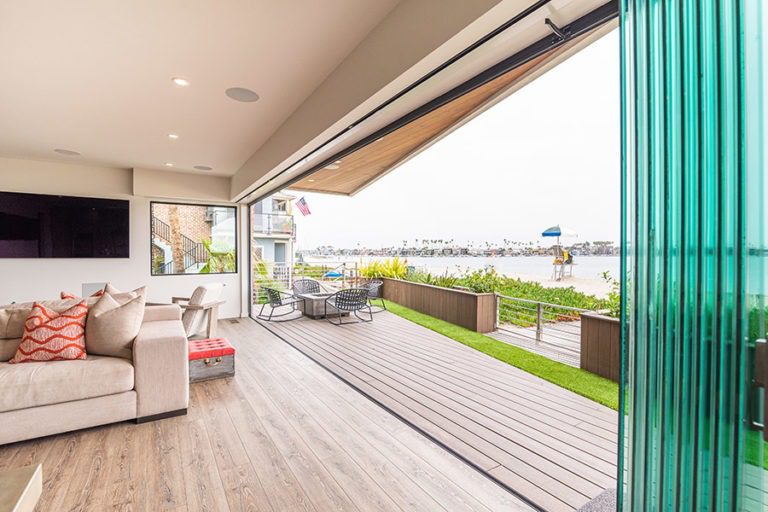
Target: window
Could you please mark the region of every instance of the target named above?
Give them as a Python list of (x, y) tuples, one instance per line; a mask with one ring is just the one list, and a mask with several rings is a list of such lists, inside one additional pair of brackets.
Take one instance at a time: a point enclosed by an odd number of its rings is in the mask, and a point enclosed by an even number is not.
[(171, 275), (217, 273), (237, 273), (236, 208), (223, 206), (182, 204), (151, 202), (151, 275)]

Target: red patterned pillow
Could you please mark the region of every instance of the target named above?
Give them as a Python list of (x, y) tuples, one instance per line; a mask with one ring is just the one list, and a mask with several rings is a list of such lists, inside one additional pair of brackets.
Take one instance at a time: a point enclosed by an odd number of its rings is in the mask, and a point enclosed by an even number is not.
[[(80, 298), (80, 297), (74, 294), (67, 292), (63, 291), (59, 293), (62, 300), (76, 299)], [(90, 296), (91, 297), (100, 297), (104, 294), (104, 290), (103, 289), (97, 291)]]
[(34, 361), (42, 361), (86, 359), (85, 344), (85, 325), (87, 313), (86, 301), (82, 301), (73, 307), (59, 314), (36, 302), (25, 323), (23, 338), (15, 355), (8, 363), (16, 363)]

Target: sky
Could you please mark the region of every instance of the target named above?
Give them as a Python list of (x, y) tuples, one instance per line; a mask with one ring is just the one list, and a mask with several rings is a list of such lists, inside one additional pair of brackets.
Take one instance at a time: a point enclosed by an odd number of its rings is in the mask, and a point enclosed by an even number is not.
[(504, 239), (550, 245), (552, 239), (540, 238), (541, 231), (557, 223), (578, 233), (578, 241), (619, 240), (620, 200), (620, 102), (618, 30), (613, 31), (447, 136), (353, 197), (303, 193), (312, 213), (305, 217), (296, 211), (298, 249), (310, 249), (323, 245), (348, 248), (402, 246), (404, 240), (442, 239), (460, 242), (500, 242)]

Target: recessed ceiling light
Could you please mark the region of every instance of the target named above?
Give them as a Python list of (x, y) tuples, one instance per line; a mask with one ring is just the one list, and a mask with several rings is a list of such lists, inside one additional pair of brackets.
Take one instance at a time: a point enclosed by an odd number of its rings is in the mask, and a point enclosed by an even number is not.
[(194, 169), (205, 171), (209, 171), (212, 170), (212, 167), (203, 165), (196, 165), (195, 164)]
[(79, 156), (82, 155), (78, 152), (70, 150), (64, 149), (54, 149), (55, 152), (63, 155), (70, 156)]
[(334, 163), (334, 164), (339, 165), (342, 163), (342, 160), (336, 160)]
[(336, 170), (340, 168), (341, 167), (337, 164), (335, 162), (324, 167), (325, 169), (332, 170)]
[(169, 133), (168, 136), (169, 139), (176, 140), (179, 138), (179, 135), (174, 133)]
[(310, 179), (309, 178), (308, 182), (312, 183), (316, 181), (314, 179)]
[(168, 167), (173, 167), (174, 164), (169, 162), (166, 162), (164, 165)]
[(181, 87), (185, 87), (190, 85), (190, 83), (187, 79), (180, 77), (172, 77), (172, 82), (176, 85)]
[(225, 94), (230, 98), (237, 101), (242, 102), (254, 102), (259, 99), (259, 95), (255, 92), (249, 89), (238, 87), (234, 87), (226, 89)]

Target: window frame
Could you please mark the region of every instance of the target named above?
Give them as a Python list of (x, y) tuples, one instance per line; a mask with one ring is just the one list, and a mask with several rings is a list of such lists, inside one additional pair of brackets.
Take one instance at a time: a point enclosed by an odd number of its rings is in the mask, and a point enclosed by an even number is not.
[[(240, 266), (239, 243), (239, 205), (235, 204), (207, 203), (182, 202), (178, 201), (162, 201), (150, 200), (149, 207), (149, 225), (150, 231), (149, 264), (150, 277), (173, 277), (190, 276), (213, 275), (235, 275), (239, 274)], [(153, 219), (153, 208), (155, 204), (173, 205), (180, 206), (194, 206), (202, 208), (209, 208), (213, 207), (226, 208), (230, 208), (234, 210), (234, 239), (235, 269), (231, 272), (213, 272), (205, 274), (197, 273), (187, 273), (155, 274), (153, 268), (153, 256), (152, 249), (154, 232), (152, 223)]]

